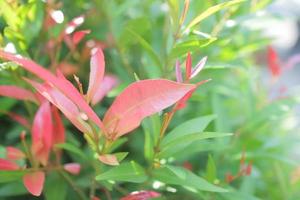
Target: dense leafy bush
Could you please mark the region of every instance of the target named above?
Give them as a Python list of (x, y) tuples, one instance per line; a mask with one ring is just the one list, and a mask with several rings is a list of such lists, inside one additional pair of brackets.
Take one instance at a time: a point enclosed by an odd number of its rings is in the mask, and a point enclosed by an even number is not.
[[(268, 46), (270, 39), (263, 36), (260, 31), (254, 31), (248, 27), (246, 22), (257, 17), (256, 13), (266, 7), (269, 1), (170, 0), (166, 1), (139, 0), (121, 1), (116, 0), (86, 1), (82, 0), (62, 1), (49, 0), (45, 2), (38, 0), (1, 0), (0, 5), (0, 46), (0, 96), (1, 125), (0, 168), (0, 199), (30, 199), (37, 195), (39, 199), (55, 200), (72, 199), (121, 199), (125, 200), (164, 199), (295, 199), (299, 198), (297, 163), (292, 157), (298, 139), (295, 134), (297, 127), (291, 125), (294, 119), (293, 107), (297, 104), (297, 96), (283, 91), (277, 87), (282, 74), (293, 66), (299, 57), (290, 58), (289, 62), (282, 62), (274, 49)], [(268, 72), (261, 69), (268, 66)]]

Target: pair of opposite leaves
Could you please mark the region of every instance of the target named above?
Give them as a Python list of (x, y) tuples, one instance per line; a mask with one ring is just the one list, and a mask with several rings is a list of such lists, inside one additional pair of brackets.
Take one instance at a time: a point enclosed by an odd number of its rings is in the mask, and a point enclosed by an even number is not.
[(17, 63), (22, 67), (44, 81), (43, 84), (30, 80), (26, 79), (38, 92), (54, 105), (82, 132), (92, 131), (90, 125), (85, 121), (90, 120), (98, 126), (106, 137), (114, 140), (138, 127), (144, 118), (164, 109), (179, 101), (197, 88), (197, 84), (188, 84), (162, 79), (153, 79), (137, 81), (129, 85), (121, 94), (117, 96), (113, 103), (104, 115), (103, 123), (100, 119), (89, 105), (89, 102), (94, 103), (96, 95), (100, 92), (105, 70), (105, 64), (103, 52), (99, 47), (92, 52), (90, 64), (90, 72), (88, 89), (85, 97), (68, 81), (60, 71), (55, 75), (33, 61), (16, 55), (5, 52), (0, 49), (0, 57)]

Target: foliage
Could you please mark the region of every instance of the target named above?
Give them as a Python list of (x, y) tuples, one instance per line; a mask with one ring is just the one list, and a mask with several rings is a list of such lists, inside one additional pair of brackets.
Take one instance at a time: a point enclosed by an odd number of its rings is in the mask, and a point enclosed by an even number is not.
[[(263, 9), (271, 1), (245, 1), (241, 0), (221, 1), (188, 0), (146, 1), (131, 0), (127, 1), (112, 0), (94, 1), (75, 0), (71, 1), (5, 0), (0, 2), (0, 59), (0, 106), (1, 115), (0, 178), (0, 199), (29, 199), (32, 195), (49, 200), (58, 199), (121, 199), (125, 200), (164, 199), (295, 199), (300, 196), (298, 189), (299, 183), (298, 162), (290, 158), (298, 139), (294, 133), (298, 128), (286, 126), (294, 117), (293, 107), (298, 103), (298, 96), (278, 91), (276, 86), (283, 73), (298, 62), (300, 56), (294, 56), (284, 63), (272, 47), (265, 48), (270, 41), (258, 31), (254, 31), (245, 25), (247, 20), (256, 18), (255, 13)], [(269, 68), (268, 74), (261, 70), (262, 64), (255, 61), (256, 56), (265, 53), (265, 62)]]

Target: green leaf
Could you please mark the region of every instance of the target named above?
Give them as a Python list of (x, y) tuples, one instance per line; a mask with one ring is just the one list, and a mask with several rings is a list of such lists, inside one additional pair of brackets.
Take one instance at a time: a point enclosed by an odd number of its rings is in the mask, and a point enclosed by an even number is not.
[(43, 192), (46, 198), (46, 200), (62, 200), (66, 199), (67, 191), (67, 185), (66, 181), (61, 178), (57, 173), (50, 173), (52, 174), (47, 174), (46, 183), (44, 188), (44, 192)]
[(62, 144), (58, 144), (54, 146), (57, 148), (58, 148), (66, 150), (79, 156), (85, 159), (87, 159), (86, 155), (77, 147), (72, 144), (68, 143), (64, 143)]
[(153, 153), (153, 150), (154, 146), (156, 143), (159, 137), (160, 127), (161, 127), (160, 116), (159, 117), (158, 113), (147, 118), (142, 122), (142, 126), (144, 130), (145, 140), (144, 146), (144, 150), (145, 158), (146, 158), (150, 161), (152, 161), (154, 151)]
[(13, 181), (21, 179), (25, 174), (29, 172), (28, 170), (16, 170), (14, 171), (0, 171), (0, 183), (10, 182)]
[(211, 155), (209, 155), (206, 168), (206, 177), (209, 182), (213, 183), (216, 178), (216, 168), (215, 163)]
[(172, 166), (166, 166), (161, 168), (153, 170), (153, 172), (154, 178), (164, 183), (183, 186), (188, 188), (192, 188), (197, 190), (215, 192), (226, 192), (228, 191), (220, 187), (214, 185), (208, 182), (204, 179), (198, 176), (185, 168)]
[(159, 157), (168, 157), (173, 155), (177, 153), (178, 152), (182, 151), (188, 146), (193, 143), (197, 141), (201, 141), (201, 140), (213, 138), (224, 137), (233, 135), (232, 133), (228, 133), (212, 132), (203, 132), (201, 133), (196, 133), (184, 135), (181, 136), (164, 145), (161, 145), (161, 150), (159, 154)]
[(134, 39), (135, 40), (144, 48), (146, 52), (153, 61), (157, 66), (158, 67), (161, 69), (162, 67), (162, 63), (161, 65), (160, 59), (157, 54), (156, 54), (154, 50), (148, 42), (137, 33), (131, 29), (127, 28), (126, 31), (131, 34)]
[(218, 38), (213, 37), (212, 38), (202, 39), (190, 39), (186, 41), (176, 44), (174, 48), (172, 50), (170, 54), (171, 59), (172, 58), (176, 58), (186, 54), (186, 53), (190, 51), (191, 52), (198, 50), (199, 48), (204, 47), (210, 44), (216, 40)]
[(101, 181), (105, 180), (120, 181), (130, 182), (139, 183), (144, 182), (147, 178), (143, 169), (141, 166), (133, 161), (132, 161), (128, 163), (122, 163), (122, 164), (107, 171), (103, 173), (96, 176), (96, 180)]
[(27, 194), (28, 192), (23, 185), (22, 181), (20, 179), (19, 181), (8, 183), (6, 183), (2, 185), (0, 185), (0, 197), (9, 197)]
[(216, 116), (214, 115), (206, 115), (208, 116), (203, 116), (188, 120), (176, 127), (170, 132), (166, 134), (166, 135), (162, 141), (162, 146), (163, 146), (183, 136), (194, 133), (201, 132), (207, 127), (210, 122), (216, 118)]
[(232, 0), (222, 3), (218, 4), (207, 9), (192, 20), (187, 26), (184, 30), (184, 33), (187, 32), (196, 25), (200, 23), (201, 21), (217, 12), (221, 10), (229, 7), (240, 3), (244, 1), (245, 0)]

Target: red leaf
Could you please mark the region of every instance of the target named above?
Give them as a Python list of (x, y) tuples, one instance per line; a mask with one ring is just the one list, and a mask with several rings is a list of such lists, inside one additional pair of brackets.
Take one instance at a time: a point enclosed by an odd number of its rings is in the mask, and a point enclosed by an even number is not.
[(29, 129), (30, 127), (29, 121), (25, 118), (22, 116), (15, 113), (10, 112), (6, 113), (10, 118), (11, 118), (25, 127)]
[(106, 155), (101, 155), (98, 157), (101, 162), (107, 164), (107, 165), (111, 165), (114, 166), (119, 165), (119, 163), (115, 155), (109, 154), (104, 154)]
[(108, 133), (107, 138), (115, 139), (129, 132), (138, 127), (141, 122), (144, 118), (162, 110), (170, 106), (175, 103), (196, 87), (195, 85), (178, 83), (172, 81), (161, 79), (156, 80), (144, 80), (136, 82), (128, 86), (115, 100), (104, 116), (104, 123), (107, 129)]
[(280, 76), (281, 72), (280, 61), (276, 51), (270, 46), (268, 48), (268, 67), (273, 77), (277, 77)]
[(31, 91), (15, 86), (7, 85), (1, 85), (0, 88), (0, 95), (20, 100), (26, 100), (31, 101), (37, 103), (38, 101), (35, 96)]
[(76, 163), (69, 163), (64, 165), (64, 169), (68, 172), (75, 175), (78, 175), (80, 172), (81, 167), (80, 164)]
[(19, 166), (15, 163), (11, 161), (1, 158), (0, 159), (0, 170), (18, 170), (19, 168)]
[(74, 20), (73, 18), (71, 22), (69, 22), (65, 29), (65, 34), (70, 34), (78, 27), (83, 23), (85, 19), (84, 15), (79, 15), (81, 16), (75, 17)]
[(227, 183), (231, 183), (235, 178), (232, 174), (231, 176), (231, 173), (227, 173), (225, 176), (225, 179)]
[(32, 195), (36, 196), (40, 196), (43, 189), (44, 182), (45, 178), (45, 173), (40, 171), (36, 172), (34, 172), (24, 175), (23, 179), (23, 183), (26, 188)]
[(186, 80), (189, 80), (191, 75), (192, 67), (192, 60), (190, 52), (189, 51), (186, 59)]
[(65, 141), (65, 129), (63, 124), (62, 121), (61, 117), (57, 108), (53, 106), (50, 108), (52, 108), (53, 122), (53, 144), (57, 144), (64, 143)]
[(154, 191), (137, 191), (139, 192), (134, 192), (126, 196), (121, 198), (120, 200), (147, 200), (152, 198), (159, 197), (160, 195), (160, 194)]
[(18, 149), (10, 146), (6, 147), (6, 158), (10, 160), (17, 160), (22, 159), (26, 157), (24, 153)]
[(91, 102), (92, 104), (93, 105), (94, 105), (101, 101), (107, 94), (109, 92), (118, 85), (119, 81), (117, 77), (112, 75), (107, 75), (105, 76), (104, 76), (103, 80), (100, 86), (95, 93), (95, 94)]
[(34, 88), (38, 91), (49, 101), (59, 109), (60, 109), (65, 116), (70, 120), (72, 124), (82, 132), (84, 133), (88, 132), (92, 132), (90, 126), (82, 119), (81, 114), (77, 106), (68, 98), (65, 95), (55, 88), (50, 86), (51, 85), (43, 85), (33, 81), (27, 80)]
[(61, 77), (59, 78), (55, 76), (47, 70), (31, 60), (25, 58), (21, 58), (15, 55), (0, 50), (0, 58), (4, 58), (8, 60), (13, 61), (17, 63), (22, 67), (30, 72), (34, 74), (43, 80), (49, 83), (62, 92), (65, 96), (71, 100), (94, 122), (105, 132), (105, 128), (102, 122), (96, 114), (92, 109), (87, 103), (75, 87), (67, 80)]
[(80, 30), (82, 31), (78, 31), (74, 33), (72, 39), (75, 46), (85, 37), (85, 35), (90, 33), (92, 31), (88, 30)]
[[(189, 100), (196, 89), (195, 87), (194, 89), (193, 89), (190, 91), (181, 99), (180, 100), (177, 105), (175, 109), (178, 110), (182, 109), (186, 106), (186, 102)], [(211, 80), (209, 79), (207, 80), (205, 80), (200, 82), (196, 84), (197, 86), (197, 87)]]
[(32, 130), (32, 147), (31, 145), (32, 152), (37, 160), (44, 165), (46, 165), (48, 161), (49, 154), (53, 144), (53, 127), (51, 111), (49, 102), (44, 102), (40, 107), (36, 114), (34, 118)]
[(104, 75), (105, 69), (105, 65), (104, 56), (102, 50), (99, 48), (95, 48), (93, 52), (92, 50), (92, 56), (90, 62), (90, 71), (89, 84), (87, 94), (87, 99), (89, 103), (90, 101), (91, 100), (92, 100), (95, 94), (101, 85), (102, 80)]

